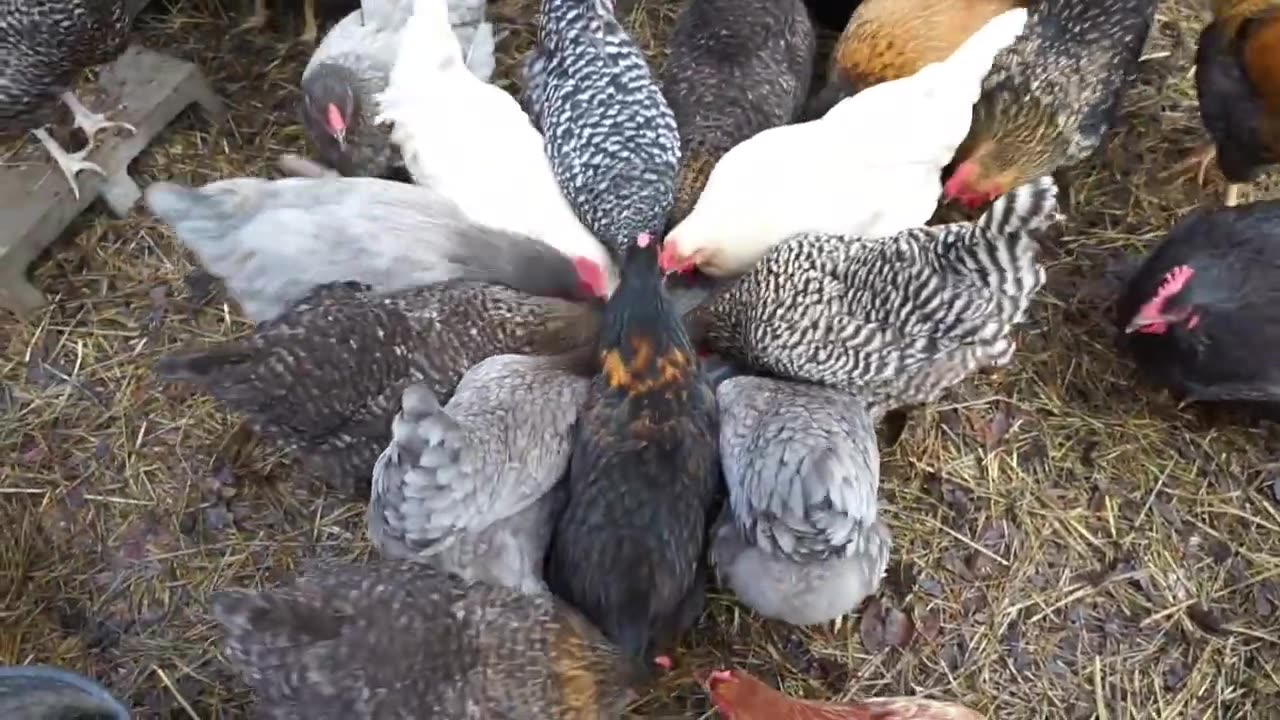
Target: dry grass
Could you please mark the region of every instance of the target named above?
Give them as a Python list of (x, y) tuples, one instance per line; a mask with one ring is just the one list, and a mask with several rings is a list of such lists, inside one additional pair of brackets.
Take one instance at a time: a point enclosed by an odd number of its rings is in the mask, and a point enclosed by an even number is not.
[[(1050, 249), (1050, 289), (1023, 341), (1016, 368), (968, 382), (944, 403), (916, 415), (884, 461), (884, 511), (896, 535), (897, 559), (876, 608), (835, 627), (800, 630), (760, 620), (718, 595), (669, 681), (637, 709), (666, 717), (705, 713), (706, 703), (689, 680), (690, 669), (732, 661), (804, 695), (829, 697), (919, 693), (962, 699), (999, 718), (1276, 718), (1279, 701), (1280, 527), (1275, 432), (1235, 418), (1181, 410), (1167, 397), (1140, 386), (1112, 349), (1107, 301), (1115, 291), (1108, 274), (1122, 258), (1139, 254), (1188, 208), (1215, 200), (1173, 167), (1202, 139), (1190, 69), (1201, 15), (1182, 0), (1164, 3), (1145, 67), (1113, 144), (1096, 163), (1075, 173), (1073, 217), (1066, 236)], [(249, 328), (198, 275), (166, 230), (141, 215), (118, 222), (94, 210), (35, 268), (36, 281), (56, 302), (27, 321), (1, 316), (0, 514), (6, 529), (0, 545), (0, 662), (51, 662), (88, 672), (134, 702), (144, 717), (239, 717), (248, 695), (220, 661), (204, 601), (213, 588), (270, 583), (288, 576), (299, 557), (366, 554), (361, 507), (334, 497), (247, 438), (210, 400), (156, 382), (149, 369), (160, 353), (189, 341), (228, 337)], [(264, 175), (277, 153), (304, 150), (295, 120), (296, 83), (307, 52), (283, 34), (230, 34), (243, 17), (241, 3), (188, 0), (178, 16), (156, 7), (139, 21), (144, 43), (199, 62), (233, 107), (230, 123), (217, 129), (187, 117), (158, 139), (135, 167), (140, 178), (202, 183), (233, 175)], [(493, 15), (502, 26), (519, 25), (504, 42), (500, 83), (511, 87), (512, 62), (532, 44), (529, 0), (497, 0)], [(642, 0), (636, 13), (638, 34), (656, 51), (672, 12)]]

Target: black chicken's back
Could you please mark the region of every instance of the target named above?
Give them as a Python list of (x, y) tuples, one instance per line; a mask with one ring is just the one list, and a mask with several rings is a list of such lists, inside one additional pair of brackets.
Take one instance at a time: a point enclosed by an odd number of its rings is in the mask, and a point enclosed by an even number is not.
[(647, 654), (671, 644), (702, 610), (705, 529), (718, 492), (717, 425), (714, 393), (703, 376), (683, 325), (661, 286), (655, 247), (629, 248), (621, 285), (607, 305), (599, 349), (601, 367), (580, 418), (569, 478), (570, 500), (558, 523), (550, 557), (549, 578), (552, 589), (566, 597), (626, 651), (648, 661)]
[(0, 97), (0, 132), (10, 132), (44, 122), (44, 112), (54, 98), (73, 84), (76, 74), (87, 68), (110, 61), (124, 49), (129, 22), (126, 0), (0, 0)]

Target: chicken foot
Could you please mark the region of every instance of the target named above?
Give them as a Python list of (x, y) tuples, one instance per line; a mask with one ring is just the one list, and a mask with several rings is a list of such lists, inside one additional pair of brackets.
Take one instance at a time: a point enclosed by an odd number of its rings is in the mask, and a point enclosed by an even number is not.
[(129, 123), (107, 120), (104, 114), (94, 113), (86, 108), (72, 92), (61, 93), (60, 99), (72, 110), (75, 126), (86, 134), (86, 144), (82, 149), (74, 153), (69, 153), (49, 135), (44, 127), (32, 131), (65, 175), (76, 199), (80, 197), (77, 176), (80, 171), (91, 171), (105, 177), (105, 171), (97, 164), (85, 159), (95, 146), (94, 137), (102, 130), (113, 127), (119, 127), (133, 134), (137, 130)]

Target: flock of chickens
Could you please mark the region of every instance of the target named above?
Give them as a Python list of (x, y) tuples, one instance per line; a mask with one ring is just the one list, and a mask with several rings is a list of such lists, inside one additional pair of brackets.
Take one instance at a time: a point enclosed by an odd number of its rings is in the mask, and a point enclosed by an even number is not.
[[(491, 84), (495, 36), (482, 0), (368, 0), (325, 34), (301, 79), (303, 122), (323, 164), (294, 158), (282, 163), (301, 178), (228, 178), (196, 189), (159, 181), (144, 199), (258, 325), (250, 337), (166, 356), (156, 374), (202, 388), (334, 487), (368, 499), (368, 533), (384, 559), (368, 566), (316, 563), (291, 588), (219, 595), (213, 607), (227, 634), (227, 655), (254, 688), (265, 717), (612, 718), (662, 668), (703, 610), (705, 585), (714, 576), (761, 616), (808, 626), (853, 612), (879, 586), (893, 543), (878, 513), (879, 454), (875, 430), (885, 413), (932, 401), (973, 372), (1013, 361), (1013, 332), (1044, 282), (1037, 238), (1058, 220), (1058, 172), (1093, 155), (1113, 123), (1154, 21), (1156, 0), (862, 0), (847, 19), (821, 88), (809, 88), (815, 57), (814, 21), (802, 0), (686, 0), (661, 71), (655, 74), (607, 0), (541, 0), (536, 48), (525, 64), (521, 98)], [(1280, 289), (1280, 201), (1239, 205), (1233, 188), (1226, 208), (1192, 212), (1134, 274), (1117, 306), (1122, 339), (1146, 374), (1192, 400), (1280, 402), (1280, 366), (1264, 349), (1280, 331), (1268, 305)], [(1222, 171), (1234, 189), (1280, 159), (1280, 0), (1217, 0), (1196, 61), (1202, 112)], [(76, 70), (105, 60), (129, 26), (121, 0), (0, 0), (0, 56), (19, 59), (0, 69), (0, 129), (36, 126), (59, 96), (88, 134), (111, 124), (65, 92)], [(788, 699), (740, 670), (701, 675), (723, 718), (977, 718), (962, 707), (918, 699), (888, 699), (841, 707)], [(928, 226), (942, 199), (981, 213), (972, 221)], [(39, 136), (73, 181), (85, 162)]]

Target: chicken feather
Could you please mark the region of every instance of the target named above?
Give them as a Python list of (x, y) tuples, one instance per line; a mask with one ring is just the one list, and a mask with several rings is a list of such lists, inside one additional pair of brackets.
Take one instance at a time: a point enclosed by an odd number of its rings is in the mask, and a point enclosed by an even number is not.
[(580, 222), (562, 192), (545, 151), (543, 139), (517, 100), (506, 91), (476, 78), (465, 66), (442, 0), (414, 0), (414, 11), (404, 31), (405, 39), (386, 91), (378, 98), (382, 110), (377, 121), (393, 123), (392, 140), (400, 148), (414, 181), (430, 187), (452, 201), (472, 220), (488, 226), (536, 238), (574, 257), (585, 257), (606, 270), (610, 291), (617, 283), (616, 269), (606, 247)]
[(545, 591), (541, 568), (555, 518), (564, 500), (558, 484), (568, 468), (574, 424), (587, 392), (588, 379), (566, 367), (564, 358), (504, 355), (487, 358), (468, 371), (443, 409), (425, 385), (412, 385), (404, 391), (401, 409), (393, 424), (393, 440), (375, 464), (369, 516), (370, 535), (384, 556), (409, 559), (424, 558), (467, 579), (477, 579), (527, 592)]
[(729, 507), (713, 535), (710, 557), (720, 576), (747, 605), (762, 615), (802, 626), (826, 622), (855, 609), (864, 598), (876, 591), (889, 559), (891, 540), (888, 529), (877, 518), (879, 456), (873, 422), (863, 403), (840, 390), (776, 379), (747, 376), (728, 379), (716, 389), (720, 413), (720, 453), (729, 495)]
[(1019, 188), (996, 202), (977, 222), (915, 228), (881, 240), (814, 234), (797, 235), (774, 248), (748, 273), (685, 316), (698, 343), (742, 365), (781, 376), (842, 388), (866, 401), (874, 419), (899, 406), (928, 402), (979, 367), (1008, 363), (1014, 349), (1009, 327), (1022, 320), (1033, 296), (1044, 282), (1044, 269), (1036, 261), (1037, 242), (1030, 234), (1057, 219), (1056, 185), (1047, 177)]
[(523, 236), (480, 226), (463, 215), (458, 207), (429, 188), (370, 178), (233, 178), (194, 188), (163, 182), (150, 185), (143, 196), (151, 211), (173, 227), (180, 241), (194, 252), (206, 270), (225, 281), (228, 290), (251, 320), (262, 323), (277, 317), (317, 286), (330, 282), (353, 281), (369, 285), (378, 293), (394, 292), (450, 279), (468, 279), (504, 283), (538, 294), (570, 293), (580, 299), (605, 294), (605, 287), (580, 287), (572, 260), (550, 245)]

